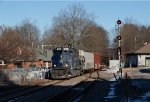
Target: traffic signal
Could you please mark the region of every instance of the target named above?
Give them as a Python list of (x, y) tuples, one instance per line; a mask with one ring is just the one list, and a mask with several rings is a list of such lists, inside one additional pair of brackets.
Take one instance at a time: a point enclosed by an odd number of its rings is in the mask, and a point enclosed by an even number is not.
[(117, 49), (118, 55), (121, 55), (121, 47), (118, 47)]
[(117, 36), (117, 39), (120, 40), (121, 40), (121, 36)]
[(118, 25), (121, 24), (121, 20), (117, 20), (117, 23)]

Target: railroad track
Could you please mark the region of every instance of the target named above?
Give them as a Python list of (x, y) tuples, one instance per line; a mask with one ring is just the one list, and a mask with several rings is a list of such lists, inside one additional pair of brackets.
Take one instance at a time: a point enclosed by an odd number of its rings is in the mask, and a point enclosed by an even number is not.
[(12, 85), (8, 86), (1, 86), (0, 89), (0, 96), (8, 92), (9, 90), (9, 92), (15, 90), (22, 88), (20, 87), (22, 86), (16, 85)]
[(42, 101), (45, 102), (63, 102), (61, 101), (66, 102), (75, 102), (80, 100), (80, 99), (89, 89), (95, 82), (96, 81), (95, 79), (87, 78), (86, 79), (77, 84), (66, 89), (61, 91), (61, 92), (58, 93), (53, 95), (50, 97)]
[[(44, 85), (39, 85), (35, 87), (33, 87), (28, 89), (28, 88), (22, 91), (19, 91), (11, 93), (8, 94), (3, 97), (0, 97), (0, 102), (26, 102), (32, 101), (41, 102), (49, 97), (54, 95), (55, 93), (55, 96), (57, 92), (58, 93), (70, 86), (72, 86), (76, 84), (81, 82), (84, 79), (90, 76), (88, 74), (84, 74), (84, 75), (78, 78), (79, 77), (75, 77), (68, 80), (55, 80), (50, 83), (46, 85), (42, 84)], [(72, 80), (78, 80), (77, 82)], [(64, 86), (65, 85), (67, 86)]]
[(12, 100), (10, 101), (15, 101), (17, 99), (21, 97), (23, 97), (27, 95), (31, 94), (38, 91), (50, 86), (50, 85), (62, 82), (60, 81), (56, 80), (54, 81), (43, 83), (38, 84), (40, 85), (35, 85), (28, 87), (23, 88), (8, 92), (4, 93), (0, 95), (0, 102), (6, 102)]
[[(35, 87), (36, 87), (43, 84), (50, 83), (48, 82), (39, 82), (34, 85), (26, 86), (22, 86), (16, 85), (18, 86), (12, 86), (12, 88), (6, 89), (11, 91), (5, 91), (7, 92), (0, 93), (0, 98), (4, 96), (6, 96), (10, 94), (12, 94), (16, 92), (21, 91)], [(3, 88), (5, 88), (4, 86)], [(14, 88), (14, 89), (13, 90), (13, 88)]]

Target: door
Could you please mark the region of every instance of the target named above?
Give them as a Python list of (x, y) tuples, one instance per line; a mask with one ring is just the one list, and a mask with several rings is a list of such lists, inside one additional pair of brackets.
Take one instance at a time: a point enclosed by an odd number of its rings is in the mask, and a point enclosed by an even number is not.
[(146, 67), (150, 67), (150, 57), (146, 57)]

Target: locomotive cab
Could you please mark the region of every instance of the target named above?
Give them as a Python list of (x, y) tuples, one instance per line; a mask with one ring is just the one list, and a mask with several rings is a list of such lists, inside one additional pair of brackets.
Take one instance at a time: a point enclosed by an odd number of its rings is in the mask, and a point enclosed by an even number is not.
[(55, 48), (53, 51), (52, 62), (52, 70), (51, 77), (54, 79), (69, 78), (75, 76), (80, 75), (79, 59), (79, 53), (77, 49), (73, 48), (69, 48), (65, 47), (67, 48), (57, 47), (59, 48)]

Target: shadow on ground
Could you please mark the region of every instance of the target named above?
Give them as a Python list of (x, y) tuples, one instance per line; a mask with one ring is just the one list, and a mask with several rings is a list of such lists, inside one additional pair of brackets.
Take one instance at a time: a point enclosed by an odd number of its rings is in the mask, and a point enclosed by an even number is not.
[(150, 68), (145, 68), (147, 69), (140, 69), (139, 71), (142, 73), (150, 73)]

